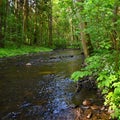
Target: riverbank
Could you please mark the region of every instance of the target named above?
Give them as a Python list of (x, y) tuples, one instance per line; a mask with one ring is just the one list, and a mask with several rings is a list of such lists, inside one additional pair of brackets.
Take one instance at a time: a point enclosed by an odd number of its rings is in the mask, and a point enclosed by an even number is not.
[(53, 51), (51, 50), (53, 49), (44, 47), (32, 46), (23, 46), (19, 48), (0, 48), (0, 58), (4, 57), (8, 57), (13, 56), (22, 55), (30, 53), (44, 52)]

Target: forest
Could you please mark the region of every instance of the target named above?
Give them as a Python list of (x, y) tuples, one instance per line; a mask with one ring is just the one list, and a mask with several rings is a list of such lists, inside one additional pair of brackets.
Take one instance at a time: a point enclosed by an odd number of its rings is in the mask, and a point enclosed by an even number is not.
[(116, 118), (120, 120), (120, 60), (120, 1), (118, 0), (0, 0), (0, 56), (3, 57), (11, 53), (14, 48), (15, 53), (21, 48), (23, 52), (29, 49), (28, 52), (32, 51), (39, 52), (42, 46), (46, 50), (58, 49), (73, 48), (78, 48), (83, 52), (85, 57), (84, 66), (80, 70), (73, 73), (71, 77), (76, 82), (83, 78), (87, 76), (93, 76), (96, 80), (97, 85), (103, 95), (105, 100), (104, 104), (107, 105), (112, 112), (111, 114), (112, 118)]

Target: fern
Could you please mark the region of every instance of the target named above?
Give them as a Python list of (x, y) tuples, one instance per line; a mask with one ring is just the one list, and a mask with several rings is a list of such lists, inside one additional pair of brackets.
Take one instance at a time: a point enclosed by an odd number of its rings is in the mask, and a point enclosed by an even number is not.
[(109, 108), (114, 111), (112, 114), (113, 119), (115, 117), (119, 119), (120, 120), (120, 89), (120, 70), (116, 71), (115, 70), (115, 62), (113, 62), (113, 56), (111, 56), (108, 52), (107, 54), (95, 55), (91, 57), (88, 57), (85, 61), (87, 65), (87, 66), (83, 68), (79, 71), (74, 72), (71, 77), (75, 82), (86, 76), (95, 75), (97, 81), (98, 87), (99, 88), (102, 90), (102, 94), (104, 95), (105, 101), (105, 105), (109, 105)]
[(86, 67), (81, 69), (81, 71), (77, 71), (75, 72), (71, 75), (71, 79), (74, 79), (72, 80), (77, 81), (82, 78), (88, 76), (92, 75), (94, 72), (98, 72), (98, 71), (100, 68), (101, 67), (100, 58), (99, 56), (95, 55), (96, 56), (89, 57), (87, 58), (85, 62), (86, 62), (87, 66)]
[(71, 76), (71, 79), (75, 80), (73, 81), (78, 81), (80, 79), (84, 77), (92, 74), (92, 72), (86, 71), (78, 71), (74, 72)]

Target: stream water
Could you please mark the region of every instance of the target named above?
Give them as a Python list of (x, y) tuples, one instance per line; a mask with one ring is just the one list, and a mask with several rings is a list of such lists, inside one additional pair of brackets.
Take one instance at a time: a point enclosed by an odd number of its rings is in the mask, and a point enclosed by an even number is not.
[[(74, 120), (74, 114), (70, 108), (76, 105), (80, 105), (82, 101), (86, 98), (89, 98), (96, 99), (96, 91), (94, 90), (89, 90), (83, 89), (79, 94), (75, 94), (76, 84), (70, 79), (70, 75), (75, 71), (80, 69), (81, 64), (82, 60), (82, 57), (79, 50), (59, 50), (55, 51), (46, 53), (41, 53), (26, 55), (15, 57), (0, 59), (0, 119), (5, 120)], [(31, 63), (31, 65), (26, 65), (27, 63)]]

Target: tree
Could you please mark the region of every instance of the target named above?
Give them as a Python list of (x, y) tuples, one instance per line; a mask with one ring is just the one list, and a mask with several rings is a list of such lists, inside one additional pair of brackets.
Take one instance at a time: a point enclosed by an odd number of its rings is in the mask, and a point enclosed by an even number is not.
[(93, 48), (91, 42), (89, 33), (86, 32), (87, 27), (87, 23), (86, 19), (82, 19), (86, 17), (84, 14), (84, 4), (82, 4), (86, 1), (82, 0), (78, 0), (77, 2), (80, 2), (77, 4), (81, 6), (79, 7), (78, 8), (80, 13), (79, 18), (80, 16), (80, 31), (81, 41), (83, 49), (83, 50), (85, 57), (88, 57), (89, 56), (91, 51), (94, 51), (92, 50)]
[(52, 1), (50, 0), (49, 1), (48, 5), (49, 3), (48, 8), (49, 6), (48, 16), (48, 27), (49, 31), (48, 29), (49, 34), (48, 32), (49, 36), (48, 34), (49, 38), (49, 46), (52, 46)]
[(23, 31), (25, 38), (24, 37), (26, 44), (28, 42), (29, 45), (30, 43), (31, 42), (26, 40), (28, 39), (27, 35), (28, 21), (28, 0), (24, 0), (23, 7)]
[(4, 37), (5, 25), (6, 25), (5, 20), (5, 18), (6, 14), (5, 16), (6, 12), (6, 0), (1, 0), (0, 3), (0, 47), (4, 47)]
[[(119, 58), (120, 60), (119, 52), (120, 46), (119, 48), (120, 42), (120, 27), (119, 29), (120, 21), (120, 11), (119, 9), (120, 5), (120, 1), (118, 0), (106, 0), (108, 1), (100, 0), (88, 0), (90, 1), (86, 0), (77, 2), (78, 5), (84, 7), (79, 11), (80, 13), (81, 21), (80, 28), (82, 25), (82, 32), (81, 36), (83, 36), (83, 43), (87, 34), (84, 33), (89, 33), (88, 39), (90, 36), (90, 39), (94, 48), (93, 54), (86, 59), (87, 66), (84, 67), (86, 68), (83, 68), (78, 72), (73, 73), (72, 77), (76, 80), (75, 81), (86, 76), (93, 76), (97, 82), (98, 88), (101, 89), (103, 96), (104, 94), (105, 101), (105, 105), (108, 105), (109, 107), (113, 112), (112, 117), (115, 118), (120, 119), (120, 110), (119, 106), (120, 102), (119, 100), (120, 90), (120, 80), (119, 82), (120, 76), (119, 78), (120, 72), (120, 63)], [(84, 42), (82, 45), (84, 49), (84, 43), (86, 46), (88, 45)], [(87, 26), (85, 25), (86, 23), (87, 21)]]

